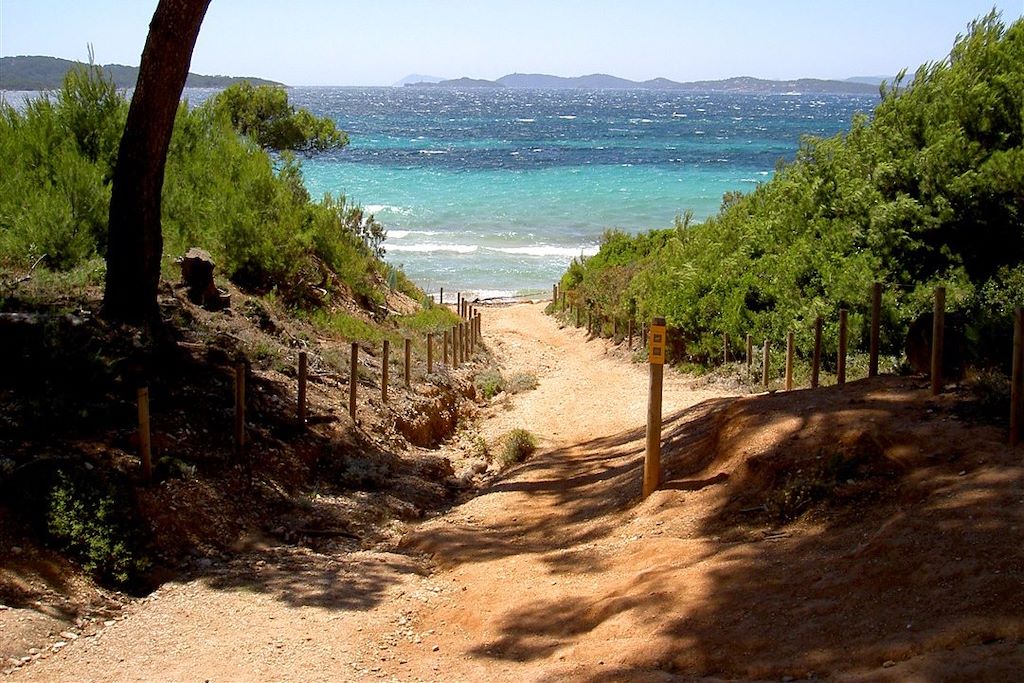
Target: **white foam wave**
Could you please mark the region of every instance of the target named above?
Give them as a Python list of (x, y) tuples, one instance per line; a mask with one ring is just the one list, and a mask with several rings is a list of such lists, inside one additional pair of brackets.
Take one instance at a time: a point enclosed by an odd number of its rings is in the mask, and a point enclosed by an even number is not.
[(539, 257), (556, 257), (572, 258), (580, 256), (590, 256), (596, 254), (599, 248), (595, 247), (563, 247), (547, 245), (537, 245), (539, 246), (517, 247), (505, 247), (501, 248), (493, 247), (488, 247), (487, 250), (506, 254)]
[(521, 123), (533, 123), (537, 120), (533, 118), (518, 118), (517, 117), (516, 122)]
[(557, 118), (564, 120), (574, 120), (578, 117), (574, 115), (561, 115)]
[(364, 206), (363, 208), (365, 212), (371, 214), (388, 213), (402, 215), (412, 215), (412, 209), (406, 207), (402, 207), (390, 205), (379, 205), (373, 204)]
[(387, 239), (401, 239), (407, 237), (410, 233), (410, 231), (404, 230), (389, 230), (387, 233)]
[(429, 253), (444, 252), (462, 254), (475, 253), (479, 247), (475, 245), (445, 244), (416, 244), (414, 245), (388, 245), (388, 251), (395, 252)]
[(418, 153), (425, 155), (441, 155), (448, 154), (448, 150), (419, 150)]
[(687, 118), (689, 114), (683, 113), (674, 112), (672, 115), (673, 118)]

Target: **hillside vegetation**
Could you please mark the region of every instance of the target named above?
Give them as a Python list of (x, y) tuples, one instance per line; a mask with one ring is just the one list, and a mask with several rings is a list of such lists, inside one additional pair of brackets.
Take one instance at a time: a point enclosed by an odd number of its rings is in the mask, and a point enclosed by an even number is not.
[(922, 66), (908, 84), (902, 75), (887, 88), (873, 116), (857, 115), (848, 132), (828, 139), (805, 137), (794, 161), (779, 164), (775, 176), (749, 194), (727, 193), (719, 214), (696, 226), (689, 215), (677, 219), (675, 227), (632, 236), (620, 231), (607, 232), (598, 255), (573, 263), (560, 281), (571, 300), (617, 319), (665, 316), (677, 339), (676, 358), (705, 363), (721, 354), (721, 334), (781, 340), (789, 330), (797, 331), (797, 348), (810, 349), (813, 319), (825, 316), (825, 349), (834, 356), (837, 340), (836, 309), (850, 309), (851, 349), (866, 346), (871, 283), (883, 281), (883, 351), (898, 353), (911, 320), (930, 309), (933, 287), (943, 284), (948, 289), (947, 308), (968, 320), (972, 352), (979, 358), (1006, 351), (1012, 308), (1024, 302), (1024, 231), (1024, 21), (1005, 26), (994, 13), (973, 23), (945, 60)]
[[(162, 202), (165, 272), (186, 249), (197, 245), (212, 253), (220, 271), (236, 284), (262, 294), (274, 290), (290, 305), (314, 308), (327, 302), (325, 295), (343, 288), (366, 304), (383, 303), (388, 282), (416, 298), (423, 296), (399, 273), (393, 273), (381, 259), (386, 232), (378, 222), (342, 196), (313, 201), (304, 186), (297, 154), (347, 145), (347, 138), (331, 121), (291, 107), (283, 88), (241, 84), (232, 86), (194, 110), (181, 104), (169, 152)], [(0, 269), (23, 270), (40, 261), (43, 267), (62, 272), (78, 271), (97, 283), (106, 247), (110, 183), (128, 106), (123, 96), (97, 65), (71, 69), (61, 91), (29, 101), (22, 112), (4, 104), (0, 112), (0, 162), (7, 171), (0, 183)]]

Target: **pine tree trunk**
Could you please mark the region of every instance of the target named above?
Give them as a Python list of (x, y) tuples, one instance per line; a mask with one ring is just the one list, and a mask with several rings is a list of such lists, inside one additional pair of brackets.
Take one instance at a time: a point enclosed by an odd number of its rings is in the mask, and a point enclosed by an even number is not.
[(157, 320), (157, 293), (162, 252), (161, 214), (161, 195), (167, 154), (181, 95), (189, 69), (193, 49), (210, 0), (160, 0), (153, 16), (141, 60), (137, 85), (132, 99), (113, 177), (109, 219), (109, 232), (104, 300), (104, 313), (108, 319), (136, 324)]

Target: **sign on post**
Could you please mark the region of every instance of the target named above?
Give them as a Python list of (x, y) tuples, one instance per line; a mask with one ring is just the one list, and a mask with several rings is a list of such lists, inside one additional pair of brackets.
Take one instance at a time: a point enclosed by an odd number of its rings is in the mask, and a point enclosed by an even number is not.
[(659, 365), (663, 365), (665, 361), (666, 339), (666, 327), (663, 325), (651, 324), (649, 331), (649, 363)]

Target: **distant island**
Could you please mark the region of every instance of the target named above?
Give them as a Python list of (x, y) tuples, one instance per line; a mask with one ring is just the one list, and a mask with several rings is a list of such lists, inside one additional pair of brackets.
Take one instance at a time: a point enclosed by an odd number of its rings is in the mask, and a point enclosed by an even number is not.
[(517, 73), (504, 76), (494, 81), (481, 79), (462, 78), (436, 81), (432, 79), (413, 82), (403, 79), (405, 87), (445, 88), (585, 89), (614, 89), (623, 90), (638, 89), (704, 92), (732, 92), (778, 94), (790, 92), (808, 93), (877, 94), (881, 79), (855, 77), (847, 80), (829, 80), (805, 78), (792, 80), (768, 80), (749, 77), (737, 77), (720, 80), (709, 80), (690, 82), (677, 82), (664, 78), (636, 81), (605, 74), (596, 74), (574, 77), (563, 77), (544, 74), (521, 74)]
[[(0, 57), (0, 90), (54, 90), (60, 88), (66, 73), (74, 66), (84, 63), (47, 56), (14, 56), (12, 57)], [(222, 88), (241, 81), (247, 81), (255, 85), (284, 85), (273, 81), (252, 77), (209, 76), (189, 73), (185, 87), (208, 88)], [(100, 65), (118, 88), (129, 88), (135, 86), (138, 75), (138, 67), (115, 64)]]

